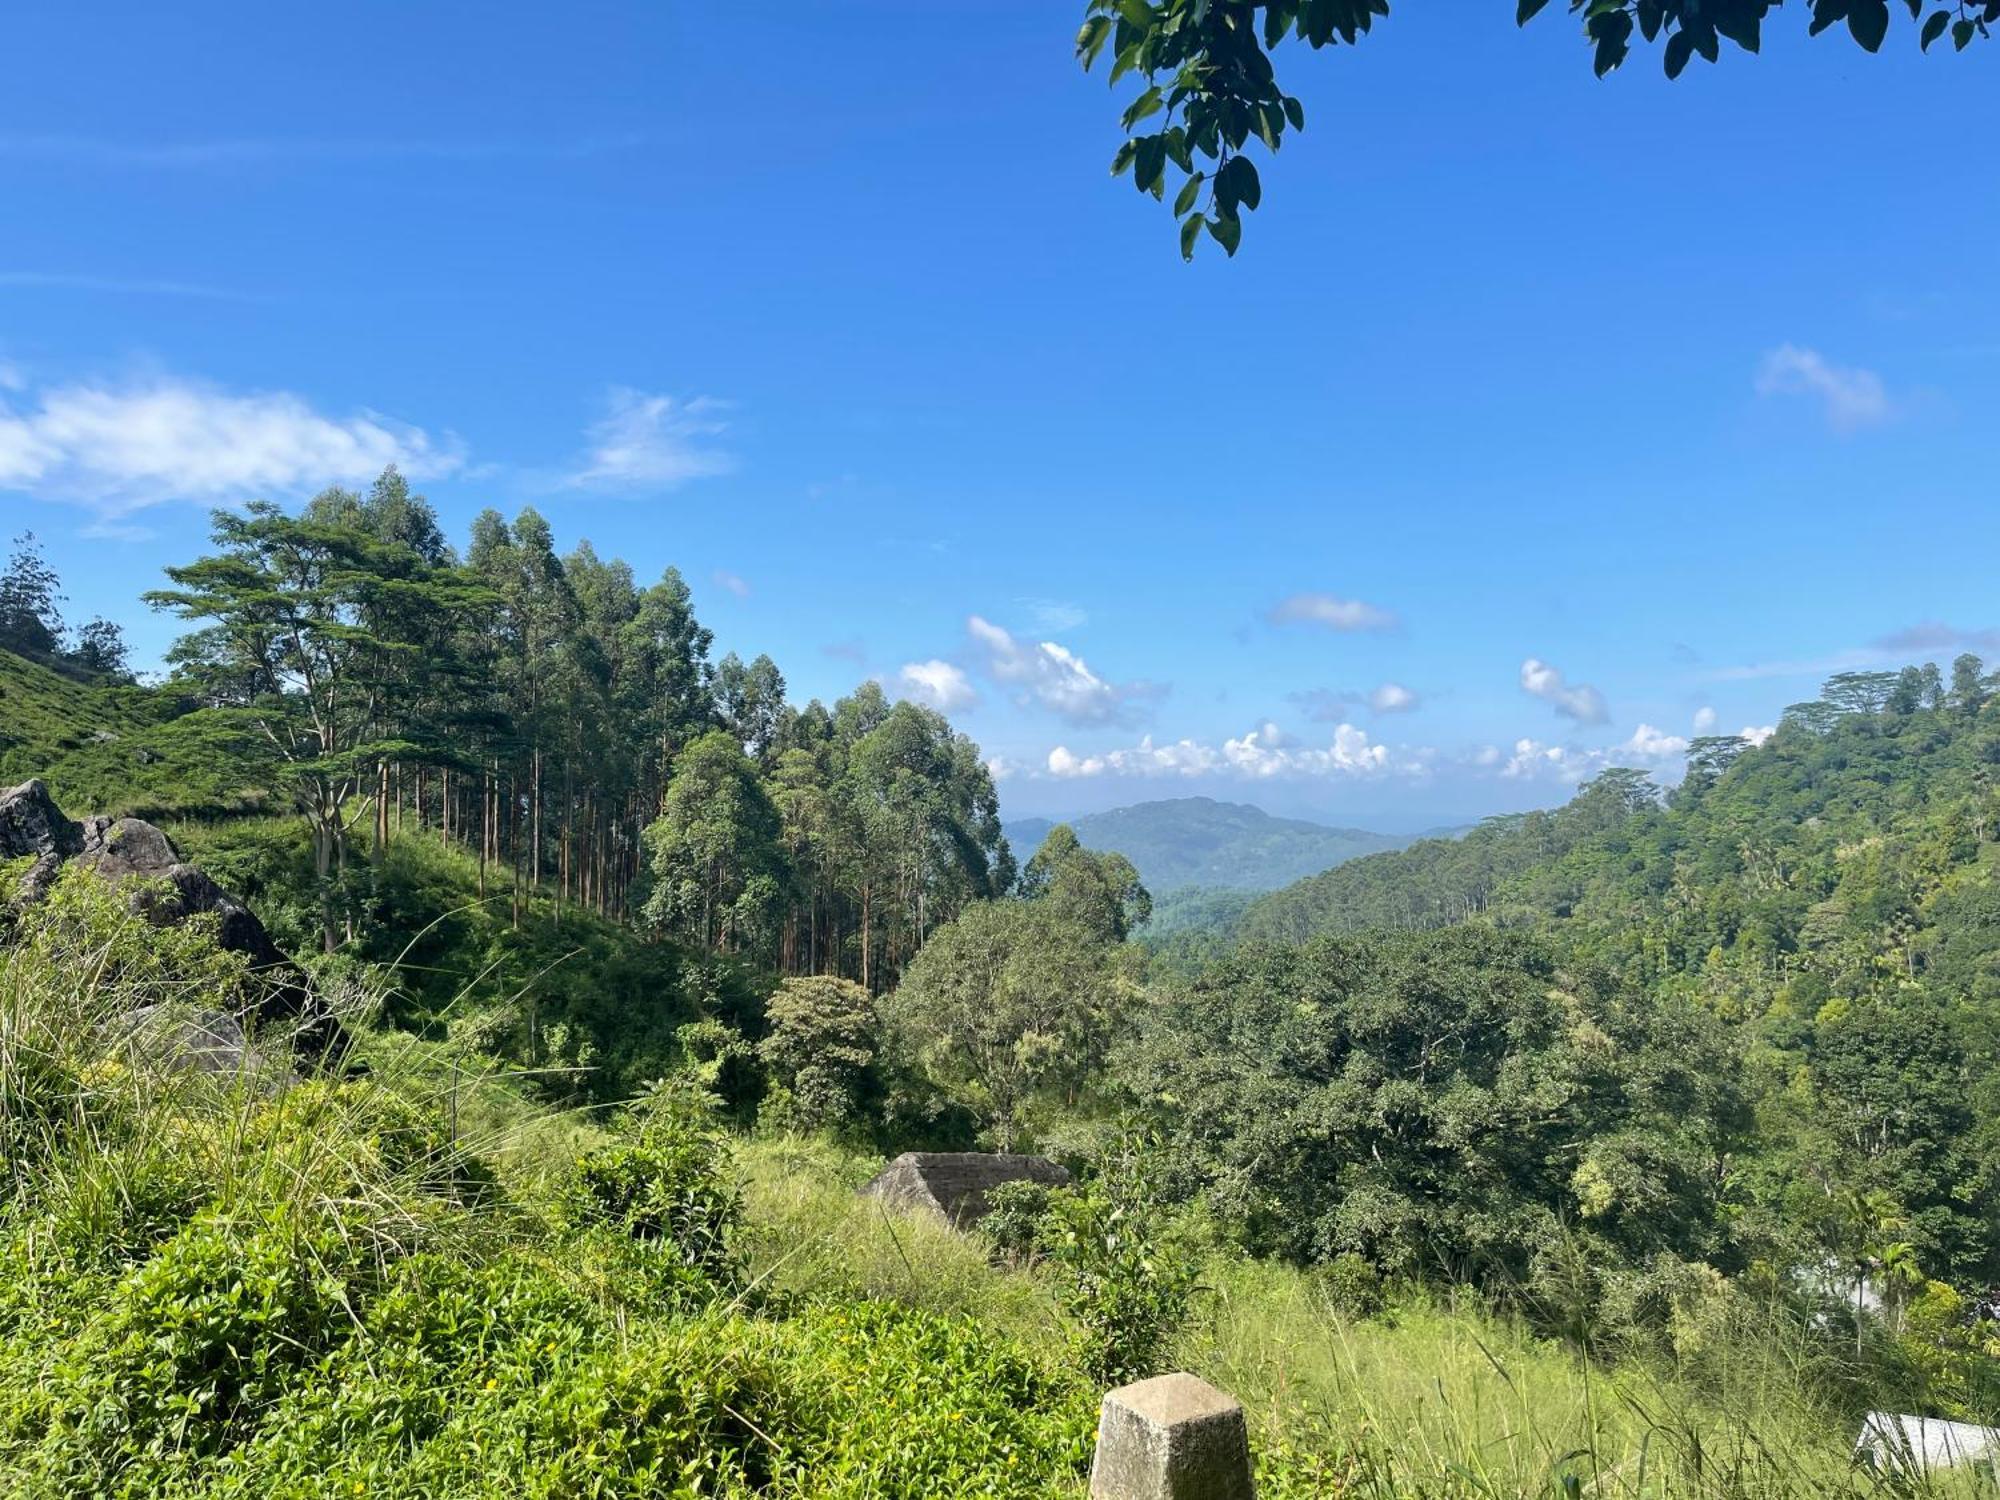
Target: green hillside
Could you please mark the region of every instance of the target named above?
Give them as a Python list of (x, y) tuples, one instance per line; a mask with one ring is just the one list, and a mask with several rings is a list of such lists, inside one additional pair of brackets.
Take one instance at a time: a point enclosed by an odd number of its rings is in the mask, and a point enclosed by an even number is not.
[[(1373, 832), (1276, 817), (1253, 806), (1192, 797), (1147, 802), (1068, 820), (1081, 842), (1090, 849), (1121, 853), (1133, 862), (1145, 884), (1157, 895), (1184, 887), (1257, 891), (1272, 890), (1361, 856), (1401, 847), (1406, 840)], [(1023, 860), (1037, 848), (1054, 821), (1040, 818), (1011, 821), (1005, 826), (1011, 844)]]
[(0, 786), (40, 776), (69, 814), (108, 813), (147, 816), (202, 816), (255, 809), (266, 801), (243, 761), (239, 732), (212, 713), (192, 712), (188, 700), (167, 689), (99, 684), (67, 675), (0, 648)]

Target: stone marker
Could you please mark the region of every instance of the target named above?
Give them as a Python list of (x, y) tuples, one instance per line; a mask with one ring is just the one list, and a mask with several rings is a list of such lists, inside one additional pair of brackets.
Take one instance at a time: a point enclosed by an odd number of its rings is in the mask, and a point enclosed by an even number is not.
[(1255, 1500), (1245, 1417), (1239, 1402), (1192, 1375), (1175, 1372), (1110, 1391), (1103, 1400), (1090, 1489), (1092, 1500)]

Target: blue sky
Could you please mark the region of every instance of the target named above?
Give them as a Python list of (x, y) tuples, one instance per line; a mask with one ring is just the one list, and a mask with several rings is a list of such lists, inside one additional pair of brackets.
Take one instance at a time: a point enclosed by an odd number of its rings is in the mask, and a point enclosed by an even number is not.
[(398, 459), (459, 535), (478, 508), (528, 506), (648, 575), (680, 566), (722, 648), (775, 656), (799, 697), (838, 695), (869, 674), (943, 705), (998, 763), (1009, 813), (1062, 813), (1193, 791), (1394, 828), (1562, 800), (1577, 777), (1618, 761), (1675, 773), (1686, 736), (1767, 725), (1838, 666), (1944, 656), (2000, 626), (1991, 583), (2000, 429), (2000, 289), (1978, 268), (2000, 230), (1993, 166), (1964, 144), (1993, 122), (1993, 54), (1919, 56), (1905, 28), (1876, 59), (1782, 14), (1764, 52), (1663, 82), (1650, 55), (1600, 83), (1560, 6), (1517, 33), (1510, 4), (1402, 5), (1361, 48), (1279, 56), (1309, 126), (1271, 163), (1239, 257), (1180, 263), (1166, 211), (1107, 176), (1120, 98), (1071, 62), (1075, 3), (399, 5), (15, 8), (0, 49), (0, 522), (40, 534), (80, 617), (112, 615), (153, 660), (172, 634), (136, 597), (203, 544), (208, 505), (292, 498)]

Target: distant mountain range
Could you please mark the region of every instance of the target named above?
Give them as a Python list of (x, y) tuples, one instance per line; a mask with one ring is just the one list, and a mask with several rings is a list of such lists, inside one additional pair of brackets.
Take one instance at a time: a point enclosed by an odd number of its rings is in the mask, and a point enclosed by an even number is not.
[[(1148, 802), (1066, 820), (1086, 847), (1122, 853), (1133, 862), (1146, 886), (1157, 895), (1186, 886), (1249, 891), (1274, 890), (1363, 855), (1404, 848), (1413, 839), (1274, 816), (1252, 806), (1193, 797)], [(1030, 817), (1005, 823), (1005, 831), (1018, 859), (1024, 866), (1057, 820)]]

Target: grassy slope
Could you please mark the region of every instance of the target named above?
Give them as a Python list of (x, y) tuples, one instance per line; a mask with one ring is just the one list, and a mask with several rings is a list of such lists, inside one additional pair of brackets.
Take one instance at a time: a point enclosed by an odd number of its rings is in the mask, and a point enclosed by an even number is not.
[[(837, 1497), (1080, 1496), (1095, 1394), (1069, 1364), (1070, 1333), (1044, 1272), (996, 1272), (970, 1241), (853, 1196), (879, 1162), (818, 1140), (737, 1139), (730, 1153), (747, 1200), (740, 1278), (721, 1288), (691, 1283), (647, 1244), (572, 1218), (565, 1206), (579, 1153), (631, 1138), (599, 1111), (538, 1106), (505, 1070), (458, 1045), (365, 1031), (366, 1080), (265, 1094), (157, 1074), (135, 1056), (106, 1057), (99, 1017), (150, 997), (145, 971), (120, 967), (153, 943), (137, 917), (106, 900), (108, 965), (65, 950), (0, 949), (0, 1123), (13, 1131), (0, 1207), (0, 1247), (14, 1271), (0, 1282), (0, 1492), (30, 1496), (100, 1493), (196, 1500), (374, 1495), (475, 1500), (572, 1494)], [(1266, 1500), (1333, 1495), (1723, 1497), (1877, 1494), (1846, 1462), (1847, 1414), (1831, 1411), (1811, 1370), (1746, 1339), (1723, 1376), (1692, 1385), (1666, 1369), (1595, 1369), (1479, 1308), (1405, 1304), (1384, 1320), (1343, 1317), (1316, 1278), (1216, 1249), (1202, 1311), (1175, 1356), (1247, 1402)]]
[(265, 801), (230, 750), (234, 737), (209, 714), (187, 714), (173, 696), (157, 689), (94, 685), (73, 680), (11, 652), (0, 650), (0, 786), (38, 777), (48, 782), (59, 804), (73, 817), (93, 813), (127, 814), (155, 819), (172, 815), (211, 816), (253, 810)]

